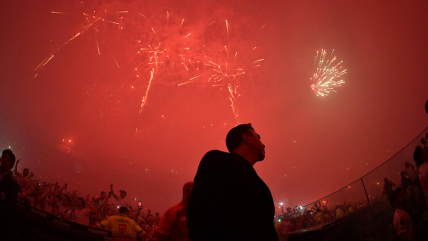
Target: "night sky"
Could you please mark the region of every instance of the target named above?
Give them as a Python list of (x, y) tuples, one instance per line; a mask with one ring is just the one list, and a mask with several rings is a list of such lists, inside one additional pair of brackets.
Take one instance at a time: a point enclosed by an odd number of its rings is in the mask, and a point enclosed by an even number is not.
[[(428, 1), (422, 1), (210, 1), (124, 1), (83, 1), (85, 6), (130, 11), (126, 14), (105, 15), (111, 18), (132, 19), (132, 24), (123, 24), (124, 30), (119, 34), (114, 24), (99, 24), (98, 32), (91, 27), (59, 50), (48, 64), (39, 70), (35, 70), (42, 60), (87, 25), (83, 16), (81, 0), (48, 0), (26, 1), (4, 1), (0, 4), (1, 22), (1, 91), (0, 146), (4, 149), (10, 147), (22, 164), (44, 181), (67, 183), (70, 190), (79, 189), (83, 195), (90, 193), (93, 197), (113, 183), (115, 190), (126, 189), (128, 200), (141, 200), (145, 206), (160, 212), (181, 200), (181, 186), (193, 178), (202, 155), (212, 149), (226, 150), (224, 140), (228, 130), (237, 124), (226, 86), (213, 86), (201, 80), (181, 86), (176, 85), (190, 79), (186, 72), (174, 68), (166, 69), (154, 78), (144, 110), (139, 113), (150, 71), (142, 71), (144, 81), (136, 83), (133, 69), (140, 59), (133, 57), (134, 50), (129, 48), (145, 30), (136, 27), (150, 20), (153, 26), (161, 26), (169, 11), (172, 26), (177, 26), (184, 18), (183, 31), (192, 32), (193, 43), (206, 38), (207, 48), (224, 43), (230, 47), (230, 52), (238, 51), (239, 64), (262, 58), (259, 68), (250, 68), (240, 79), (240, 96), (236, 100), (239, 123), (251, 123), (266, 146), (266, 158), (254, 167), (269, 187), (276, 203), (285, 202), (288, 206), (303, 205), (323, 197), (355, 181), (394, 155), (427, 127), (428, 117), (423, 108), (428, 96), (428, 81), (426, 76), (428, 49)], [(320, 49), (332, 50), (347, 71), (343, 77), (345, 84), (326, 97), (318, 97), (310, 88), (310, 78), (315, 73), (314, 57)], [(169, 36), (170, 48), (180, 41)], [(148, 19), (134, 17), (133, 13), (144, 13)], [(228, 39), (226, 32), (225, 20), (230, 24)], [(53, 10), (67, 14), (52, 14)]]

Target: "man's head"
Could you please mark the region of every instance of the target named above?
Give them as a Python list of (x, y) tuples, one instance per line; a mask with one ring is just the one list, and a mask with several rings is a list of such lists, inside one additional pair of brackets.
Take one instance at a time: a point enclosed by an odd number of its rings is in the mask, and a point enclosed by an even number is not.
[(414, 171), (414, 165), (409, 162), (405, 162), (405, 167), (406, 173), (409, 171)]
[(391, 194), (391, 199), (395, 206), (405, 206), (406, 197), (405, 196), (405, 190), (400, 188), (396, 188)]
[(384, 183), (387, 183), (388, 181), (388, 179), (386, 178), (384, 178)]
[(123, 214), (128, 215), (130, 214), (130, 212), (127, 207), (120, 207), (119, 210), (119, 214)]
[(24, 168), (23, 172), (23, 176), (26, 177), (28, 176), (29, 172), (28, 168)]
[(154, 216), (150, 216), (148, 218), (147, 216), (146, 222), (150, 225), (148, 226), (152, 226), (155, 222), (155, 217)]
[(413, 158), (416, 164), (421, 165), (422, 165), (422, 163), (427, 161), (428, 159), (428, 152), (422, 148), (419, 144), (415, 149), (413, 156)]
[(5, 149), (4, 151), (3, 149), (2, 155), (0, 159), (0, 170), (4, 173), (6, 173), (10, 171), (13, 167), (15, 163), (15, 156), (11, 150), (9, 149)]
[(127, 194), (126, 191), (122, 190), (118, 191), (120, 192), (120, 196), (123, 200), (125, 198)]
[(68, 196), (64, 195), (63, 197), (62, 195), (62, 204), (65, 205), (69, 205), (71, 200), (70, 199)]
[(422, 137), (421, 142), (425, 147), (427, 144), (427, 140), (424, 138), (423, 139)]
[(191, 195), (193, 187), (193, 181), (188, 181), (190, 182), (186, 182), (183, 187), (183, 200), (187, 200), (188, 201)]
[(76, 206), (79, 208), (85, 208), (85, 202), (83, 198), (82, 197), (78, 197), (80, 198), (77, 198), (76, 202)]
[(145, 223), (151, 224), (149, 223), (153, 224), (152, 221), (153, 223), (153, 218), (155, 218), (151, 215), (150, 215), (148, 216), (147, 216), (145, 220), (147, 222)]
[(255, 162), (264, 160), (265, 156), (265, 145), (261, 142), (259, 133), (258, 135), (250, 123), (248, 124), (242, 124), (235, 127), (231, 129), (228, 133), (226, 137), (226, 146), (230, 153), (234, 152), (239, 154), (243, 154), (247, 157), (255, 160), (246, 160)]
[(106, 192), (102, 191), (100, 197), (103, 199), (107, 198), (106, 197)]

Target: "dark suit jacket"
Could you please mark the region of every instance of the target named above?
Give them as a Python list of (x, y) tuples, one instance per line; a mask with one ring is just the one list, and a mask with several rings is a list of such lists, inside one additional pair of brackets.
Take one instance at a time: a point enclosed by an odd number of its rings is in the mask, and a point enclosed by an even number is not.
[(1, 225), (0, 229), (5, 227), (4, 225), (11, 224), (10, 220), (14, 218), (14, 213), (18, 198), (18, 193), (20, 190), (18, 183), (14, 180), (11, 172), (7, 173), (0, 181), (0, 225)]
[(189, 236), (190, 241), (220, 240), (247, 241), (253, 240), (262, 241), (276, 241), (278, 240), (273, 221), (275, 209), (271, 193), (269, 189), (256, 172), (250, 163), (245, 159), (239, 155), (234, 153), (227, 153), (215, 150), (207, 153), (202, 159), (200, 163), (194, 180), (194, 184), (187, 211), (187, 217)]

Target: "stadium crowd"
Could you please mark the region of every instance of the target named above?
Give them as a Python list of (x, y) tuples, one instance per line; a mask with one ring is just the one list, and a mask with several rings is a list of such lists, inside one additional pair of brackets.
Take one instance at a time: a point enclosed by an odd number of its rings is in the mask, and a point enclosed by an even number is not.
[(342, 218), (352, 213), (357, 210), (367, 207), (367, 202), (363, 201), (358, 202), (353, 204), (352, 202), (348, 203), (344, 203), (333, 207), (329, 207), (328, 201), (318, 201), (314, 203), (313, 202), (312, 206), (305, 209), (297, 205), (293, 210), (290, 206), (285, 210), (287, 211), (281, 210), (284, 214), (279, 217), (277, 224), (276, 222), (275, 227), (279, 237), (286, 235), (292, 232), (304, 229), (308, 229), (332, 222)]
[[(186, 183), (183, 188), (183, 200), (167, 210), (168, 216), (163, 217), (161, 225), (161, 232), (158, 232), (159, 223), (161, 219), (159, 213), (153, 214), (151, 210), (147, 208), (147, 213), (142, 211), (142, 204), (139, 202), (137, 207), (133, 207), (126, 199), (127, 194), (125, 190), (119, 190), (118, 195), (114, 190), (113, 184), (111, 184), (109, 193), (102, 191), (96, 196), (90, 197), (89, 193), (86, 197), (81, 197), (77, 189), (71, 191), (67, 189), (67, 183), (62, 184), (45, 182), (34, 179), (34, 174), (29, 172), (29, 168), (24, 168), (21, 174), (18, 170), (20, 160), (16, 160), (15, 169), (7, 171), (5, 176), (9, 175), (17, 182), (18, 200), (9, 200), (10, 195), (4, 199), (8, 201), (10, 205), (1, 205), (10, 209), (15, 209), (13, 203), (20, 203), (37, 209), (43, 212), (57, 217), (64, 221), (72, 222), (91, 227), (111, 231), (115, 240), (124, 240), (137, 239), (145, 241), (154, 240), (169, 240), (170, 235), (184, 235), (178, 230), (172, 230), (174, 225), (179, 226), (179, 219), (181, 216), (176, 214), (181, 212), (187, 204), (187, 200), (192, 190), (193, 182)], [(2, 162), (7, 163), (5, 160), (11, 160), (12, 166), (15, 158), (13, 154), (10, 150), (4, 150), (2, 156)], [(3, 163), (1, 167), (7, 167)], [(12, 214), (9, 209), (8, 215)]]
[[(54, 183), (43, 182), (33, 179), (34, 175), (25, 167), (21, 173), (15, 168), (13, 172), (13, 176), (19, 184), (20, 190), (18, 197), (18, 202), (23, 203), (42, 211), (58, 217), (65, 220), (88, 226), (95, 226), (101, 222), (111, 216), (118, 215), (120, 210), (129, 211), (128, 216), (149, 235), (144, 237), (144, 241), (155, 239), (160, 218), (159, 213), (153, 214), (149, 208), (146, 213), (141, 211), (138, 207), (133, 207), (126, 199), (127, 194), (125, 190), (119, 190), (119, 194), (115, 193), (111, 183), (109, 192), (102, 191), (96, 196), (90, 197), (89, 193), (86, 197), (81, 197), (77, 189), (71, 191), (67, 189), (67, 182), (60, 186), (58, 182)], [(16, 166), (20, 163), (18, 159)]]

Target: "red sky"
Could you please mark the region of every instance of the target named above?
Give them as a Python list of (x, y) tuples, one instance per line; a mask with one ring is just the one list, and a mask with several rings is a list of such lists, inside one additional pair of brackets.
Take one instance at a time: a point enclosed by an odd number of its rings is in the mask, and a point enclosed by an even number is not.
[[(426, 128), (428, 116), (423, 109), (428, 96), (428, 82), (426, 78), (428, 23), (428, 3), (424, 1), (401, 2), (397, 1), (188, 1), (147, 1), (135, 10), (135, 1), (84, 1), (87, 6), (98, 6), (146, 13), (156, 27), (170, 13), (171, 21), (184, 18), (184, 30), (195, 31), (189, 38), (205, 37), (216, 43), (224, 43), (244, 56), (238, 63), (249, 62), (246, 58), (264, 58), (259, 67), (250, 70), (240, 78), (241, 97), (237, 99), (240, 122), (253, 124), (266, 146), (266, 159), (254, 166), (258, 173), (271, 189), (275, 202), (285, 202), (289, 205), (304, 205), (348, 185), (390, 158)], [(144, 111), (139, 115), (141, 99), (145, 92), (145, 83), (132, 90), (128, 87), (133, 59), (127, 46), (139, 36), (139, 28), (126, 29), (117, 37), (111, 27), (87, 31), (57, 52), (51, 62), (38, 72), (34, 70), (42, 60), (84, 26), (80, 1), (45, 1), (9, 1), (1, 3), (1, 90), (0, 146), (5, 149), (10, 146), (22, 163), (43, 180), (65, 182), (72, 188), (94, 195), (114, 184), (116, 190), (125, 189), (130, 200), (142, 200), (145, 205), (160, 212), (179, 201), (181, 186), (194, 177), (198, 164), (204, 153), (212, 149), (226, 150), (224, 142), (227, 131), (236, 124), (230, 105), (227, 88), (215, 87), (199, 82), (177, 88), (176, 84), (190, 79), (173, 68), (157, 76), (153, 83)], [(316, 50), (333, 50), (348, 72), (344, 77), (345, 84), (327, 97), (317, 97), (308, 86), (315, 69), (313, 61)], [(230, 25), (229, 41), (223, 27), (201, 28), (213, 21), (222, 22), (227, 19)], [(69, 154), (65, 151), (62, 139), (72, 140)], [(96, 41), (102, 46), (98, 56)], [(70, 14), (51, 14), (52, 10)], [(249, 51), (257, 45), (257, 53)], [(123, 68), (117, 69), (116, 60)], [(172, 36), (170, 43), (178, 42)]]

